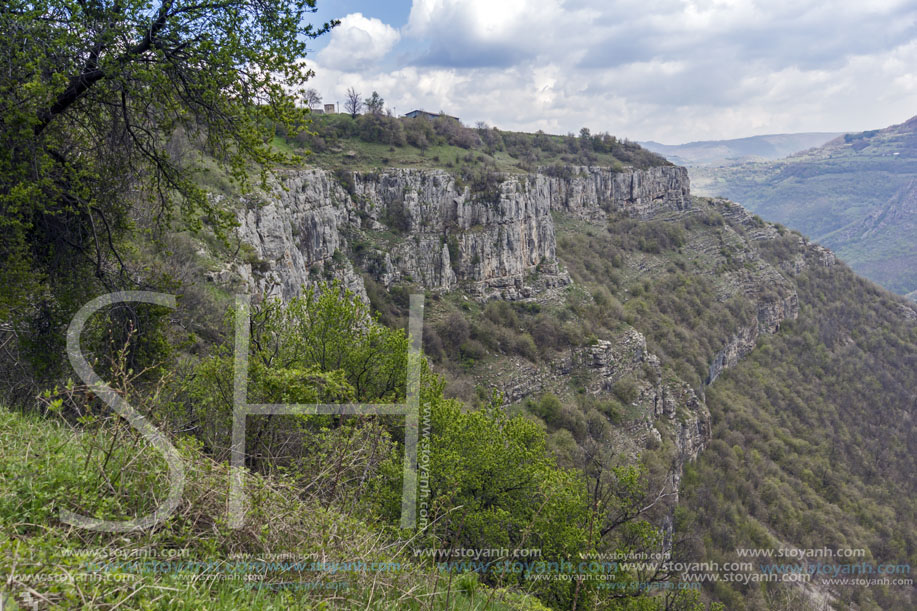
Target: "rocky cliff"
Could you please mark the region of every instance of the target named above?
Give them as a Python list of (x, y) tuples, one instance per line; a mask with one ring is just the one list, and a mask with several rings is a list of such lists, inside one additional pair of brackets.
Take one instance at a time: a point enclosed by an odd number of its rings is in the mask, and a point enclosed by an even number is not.
[(705, 405), (690, 386), (674, 377), (665, 375), (658, 357), (647, 349), (646, 338), (634, 329), (628, 329), (611, 340), (596, 340), (594, 344), (568, 353), (546, 364), (539, 365), (520, 360), (513, 362), (508, 374), (501, 373), (493, 377), (493, 385), (510, 404), (548, 392), (563, 393), (572, 376), (576, 376), (582, 392), (598, 397), (614, 395), (616, 384), (626, 379), (633, 384), (633, 395), (625, 407), (626, 435), (619, 438), (620, 451), (638, 455), (646, 445), (663, 440), (662, 430), (671, 436), (677, 450), (675, 458), (679, 470), (684, 462), (694, 460), (710, 439), (710, 415)]
[[(733, 328), (709, 363), (707, 385), (753, 350), (761, 334), (776, 332), (784, 320), (797, 318), (798, 302), (792, 276), (808, 265), (833, 265), (831, 252), (808, 244), (807, 254), (778, 268), (766, 262), (757, 245), (775, 241), (783, 232), (724, 200), (695, 200), (690, 195), (687, 172), (683, 168), (665, 166), (620, 172), (594, 167), (549, 168), (537, 173), (492, 175), (466, 185), (444, 170), (388, 169), (372, 172), (334, 172), (318, 169), (288, 171), (275, 195), (251, 203), (239, 212), (239, 233), (254, 255), (235, 269), (252, 290), (289, 297), (319, 281), (335, 278), (365, 297), (368, 279), (386, 288), (408, 285), (480, 305), (495, 299), (528, 302), (534, 305), (565, 304), (578, 290), (558, 256), (558, 224), (606, 235), (608, 218), (629, 219), (638, 227), (695, 223), (701, 227), (677, 250), (693, 253), (696, 271), (712, 279), (718, 302), (741, 298), (751, 311), (747, 324)], [(470, 374), (478, 387), (498, 390), (511, 405), (551, 392), (571, 406), (584, 394), (618, 405), (613, 436), (616, 450), (634, 456), (661, 443), (671, 451), (670, 484), (677, 494), (683, 463), (694, 459), (710, 440), (711, 425), (702, 387), (693, 388), (660, 363), (643, 334), (626, 324), (614, 335), (562, 352), (548, 360), (507, 356), (479, 363)], [(629, 262), (635, 280), (672, 267), (671, 259), (645, 257)]]
[(238, 270), (254, 289), (289, 296), (323, 277), (336, 276), (361, 293), (361, 281), (345, 254), (350, 252), (361, 267), (386, 286), (407, 279), (434, 291), (448, 291), (459, 287), (478, 298), (524, 299), (569, 283), (569, 275), (557, 264), (553, 213), (560, 212), (597, 220), (613, 210), (645, 220), (664, 210), (681, 210), (690, 207), (688, 179), (685, 169), (665, 166), (619, 173), (603, 168), (573, 167), (562, 177), (539, 173), (495, 176), (490, 189), (476, 192), (469, 185), (459, 185), (453, 176), (442, 170), (389, 169), (370, 173), (336, 173), (315, 169), (287, 173), (276, 195), (239, 212), (239, 236), (254, 248), (258, 261)]

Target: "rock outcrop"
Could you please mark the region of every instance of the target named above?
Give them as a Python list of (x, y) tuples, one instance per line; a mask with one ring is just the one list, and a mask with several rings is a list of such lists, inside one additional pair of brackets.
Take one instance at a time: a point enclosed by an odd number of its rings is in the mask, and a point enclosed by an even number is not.
[(759, 336), (764, 333), (769, 334), (777, 332), (782, 322), (787, 319), (794, 320), (798, 315), (798, 298), (794, 289), (788, 289), (786, 295), (759, 302), (757, 314), (750, 325), (739, 329), (730, 339), (721, 351), (717, 353), (710, 366), (708, 376), (704, 384), (712, 384), (723, 370), (734, 366), (756, 347)]
[(677, 449), (675, 469), (679, 478), (683, 463), (695, 459), (710, 440), (711, 430), (710, 415), (705, 404), (688, 384), (671, 377), (665, 377), (658, 357), (647, 349), (645, 336), (634, 329), (629, 329), (611, 340), (597, 340), (594, 344), (569, 353), (543, 365), (521, 362), (514, 363), (513, 374), (499, 380), (494, 386), (510, 404), (537, 397), (546, 392), (565, 394), (570, 391), (571, 373), (578, 372), (577, 384), (582, 384), (582, 391), (598, 397), (612, 396), (618, 383), (626, 379), (633, 387), (633, 394), (620, 423), (627, 430), (631, 452), (636, 455), (652, 440), (661, 441), (663, 428), (671, 436)]
[(289, 172), (275, 195), (259, 206), (250, 206), (239, 213), (239, 234), (255, 251), (259, 262), (240, 272), (255, 289), (288, 297), (318, 280), (334, 275), (362, 294), (362, 281), (346, 255), (352, 253), (364, 271), (386, 286), (409, 279), (432, 291), (446, 291), (459, 287), (478, 298), (524, 299), (569, 284), (569, 276), (557, 262), (553, 212), (564, 212), (584, 218), (602, 218), (610, 210), (645, 219), (663, 211), (687, 209), (690, 205), (687, 171), (680, 167), (664, 166), (618, 173), (605, 168), (571, 167), (565, 176), (541, 174), (495, 175), (489, 188), (480, 193), (458, 184), (453, 176), (441, 170), (388, 169), (376, 172), (336, 174), (318, 169)]
[(536, 271), (552, 277), (549, 286), (560, 286), (569, 283), (569, 277), (556, 266), (555, 252), (556, 246), (550, 199), (528, 191), (516, 178), (508, 177), (501, 181), (496, 191), (486, 194), (473, 193), (468, 187), (459, 188), (454, 178), (446, 172), (394, 169), (375, 174), (354, 174), (354, 204), (375, 232), (395, 231), (405, 237), (391, 241), (391, 251), (384, 253), (388, 283), (408, 277), (431, 290), (449, 290), (460, 284), (469, 292), (483, 298), (497, 296), (508, 299), (531, 297), (532, 289), (526, 282), (526, 275)]
[(537, 184), (545, 181), (554, 208), (588, 219), (603, 219), (608, 211), (622, 212), (635, 218), (648, 219), (661, 212), (688, 209), (691, 204), (688, 173), (685, 168), (673, 166), (660, 166), (641, 171), (613, 172), (603, 168), (583, 167), (570, 168), (570, 176), (543, 178), (537, 174), (531, 179)]
[(257, 261), (244, 264), (240, 273), (252, 292), (289, 298), (324, 278), (335, 277), (357, 293), (366, 296), (362, 280), (343, 254), (348, 247), (346, 238), (349, 228), (359, 225), (360, 221), (346, 191), (324, 171), (308, 170), (288, 175), (276, 197), (251, 203), (238, 213), (238, 232), (242, 241), (254, 249)]

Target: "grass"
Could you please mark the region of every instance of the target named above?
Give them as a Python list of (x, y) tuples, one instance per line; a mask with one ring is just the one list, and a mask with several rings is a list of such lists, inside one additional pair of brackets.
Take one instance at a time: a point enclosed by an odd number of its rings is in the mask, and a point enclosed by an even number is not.
[(396, 167), (424, 169), (449, 169), (460, 168), (465, 165), (479, 166), (485, 164), (493, 164), (500, 172), (515, 173), (522, 172), (515, 160), (504, 153), (498, 153), (492, 156), (485, 154), (473, 155), (468, 159), (469, 151), (456, 146), (446, 145), (438, 145), (422, 150), (414, 146), (394, 147), (382, 144), (366, 142), (356, 139), (345, 142), (338, 149), (320, 153), (309, 153), (305, 159), (306, 165), (324, 168), (344, 168), (361, 171)]
[[(121, 424), (76, 428), (36, 414), (25, 414), (0, 406), (0, 578), (11, 608), (36, 608), (133, 609), (328, 609), (332, 608), (497, 610), (542, 608), (535, 598), (516, 591), (492, 590), (464, 577), (436, 579), (434, 567), (413, 564), (401, 550), (407, 545), (333, 508), (311, 506), (299, 500), (287, 482), (248, 475), (246, 484), (251, 504), (244, 529), (229, 530), (225, 520), (228, 469), (204, 456), (193, 442), (175, 439), (186, 465), (187, 482), (181, 505), (167, 521), (152, 530), (124, 534), (94, 533), (62, 524), (57, 516), (65, 508), (111, 519), (125, 519), (146, 513), (163, 496), (165, 465)], [(244, 568), (233, 555), (252, 560), (270, 560), (269, 552), (304, 561), (397, 563), (399, 570), (374, 572), (366, 568), (334, 571), (288, 566)], [(111, 455), (103, 458), (100, 449), (111, 447)]]
[[(449, 171), (486, 168), (503, 173), (529, 172), (543, 166), (562, 165), (590, 165), (622, 170), (629, 166), (644, 167), (668, 164), (665, 160), (632, 143), (611, 138), (596, 144), (571, 136), (523, 133), (465, 127), (454, 121), (363, 116), (353, 119), (347, 115), (315, 116), (302, 134), (275, 137), (274, 144), (277, 149), (286, 152), (306, 153), (305, 165), (331, 169), (344, 168), (362, 171), (395, 167), (406, 168), (441, 169)], [(411, 134), (423, 133), (423, 139)]]

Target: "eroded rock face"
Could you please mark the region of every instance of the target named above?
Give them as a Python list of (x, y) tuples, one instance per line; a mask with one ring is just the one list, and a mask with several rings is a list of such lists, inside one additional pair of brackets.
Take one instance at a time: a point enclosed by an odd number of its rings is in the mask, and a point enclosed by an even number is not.
[(250, 206), (239, 214), (239, 236), (254, 248), (259, 262), (240, 272), (254, 289), (288, 297), (319, 280), (332, 276), (364, 295), (361, 278), (345, 255), (354, 252), (360, 267), (386, 286), (409, 279), (432, 291), (446, 291), (459, 287), (478, 298), (524, 299), (570, 284), (569, 276), (556, 259), (556, 243), (552, 211), (599, 219), (612, 209), (640, 218), (650, 218), (658, 212), (685, 209), (690, 205), (687, 171), (682, 168), (667, 166), (619, 173), (603, 168), (570, 168), (568, 177), (537, 174), (499, 176), (490, 192), (478, 193), (458, 184), (450, 174), (441, 170), (388, 169), (370, 173), (350, 173), (341, 179), (324, 170), (298, 170), (285, 176), (282, 189), (260, 206)]
[(531, 179), (537, 186), (544, 182), (555, 208), (588, 219), (603, 219), (607, 211), (619, 211), (636, 218), (648, 219), (662, 211), (683, 210), (690, 207), (690, 194), (688, 174), (686, 168), (671, 166), (660, 166), (641, 171), (612, 172), (605, 168), (585, 167), (570, 168), (570, 177), (547, 177), (537, 174)]
[(537, 365), (527, 362), (514, 363), (513, 374), (499, 381), (494, 387), (508, 403), (517, 403), (528, 398), (537, 398), (546, 392), (563, 393), (570, 382), (570, 374), (577, 370), (585, 392), (598, 397), (611, 396), (617, 383), (627, 378), (633, 385), (633, 398), (626, 407), (628, 412), (621, 424), (625, 427), (627, 439), (619, 439), (634, 457), (648, 444), (662, 439), (661, 429), (674, 440), (677, 451), (675, 468), (679, 478), (683, 464), (696, 458), (710, 440), (711, 430), (710, 414), (705, 404), (688, 384), (663, 374), (659, 358), (648, 351), (645, 336), (634, 329), (629, 329), (610, 340), (597, 340), (594, 344), (559, 357), (549, 364)]
[(359, 223), (352, 206), (348, 206), (349, 196), (335, 181), (329, 180), (326, 171), (308, 170), (289, 176), (277, 198), (247, 206), (238, 215), (240, 239), (254, 249), (259, 262), (246, 264), (240, 272), (253, 292), (288, 299), (324, 278), (335, 277), (362, 296), (366, 296), (362, 280), (342, 254), (346, 248), (345, 229)]
[(776, 298), (759, 302), (757, 314), (750, 325), (739, 329), (732, 337), (726, 345), (714, 358), (710, 366), (706, 384), (712, 384), (723, 370), (734, 366), (754, 349), (761, 333), (772, 334), (778, 331), (781, 323), (786, 319), (795, 320), (798, 315), (798, 299), (795, 289), (786, 289), (787, 295)]
[(469, 188), (459, 188), (452, 176), (445, 172), (392, 169), (376, 174), (354, 174), (354, 201), (360, 212), (376, 230), (400, 232), (404, 238), (392, 241), (388, 256), (391, 272), (383, 281), (393, 282), (408, 277), (432, 290), (449, 290), (461, 284), (465, 290), (480, 297), (524, 298), (532, 294), (525, 275), (535, 272), (554, 277), (553, 287), (569, 283), (569, 277), (557, 267), (555, 256), (556, 245), (550, 199), (528, 192), (515, 177), (506, 177), (495, 192), (485, 195), (472, 193)]

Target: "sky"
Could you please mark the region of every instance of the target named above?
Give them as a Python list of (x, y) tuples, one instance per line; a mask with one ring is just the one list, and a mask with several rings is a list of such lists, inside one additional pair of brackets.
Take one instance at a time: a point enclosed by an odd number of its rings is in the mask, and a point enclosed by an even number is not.
[(917, 115), (917, 0), (375, 0), (319, 0), (312, 22), (340, 19), (342, 23), (329, 34), (312, 41), (306, 63), (316, 74), (311, 84), (327, 102), (342, 102), (349, 86), (365, 96), (376, 90), (397, 115), (416, 109), (453, 114), (472, 127), (479, 121), (508, 130), (578, 133), (582, 127), (640, 141), (654, 140), (668, 144), (766, 134), (819, 131), (849, 132), (886, 127)]

